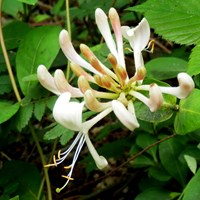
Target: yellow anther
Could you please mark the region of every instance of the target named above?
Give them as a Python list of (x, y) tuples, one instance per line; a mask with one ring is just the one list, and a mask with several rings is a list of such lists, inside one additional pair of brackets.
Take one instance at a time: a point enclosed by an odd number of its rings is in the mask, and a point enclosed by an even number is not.
[(59, 150), (58, 153), (58, 159), (60, 159), (61, 150)]
[(64, 169), (70, 169), (71, 167), (71, 165), (67, 166), (64, 166)]
[(149, 40), (151, 41), (148, 43), (147, 49), (149, 49), (151, 45), (150, 53), (151, 52), (152, 54), (154, 50), (155, 40), (151, 39), (153, 40)]
[(44, 165), (45, 168), (55, 166), (57, 166), (57, 163), (56, 165), (54, 164), (48, 164)]
[(75, 179), (68, 176), (62, 175), (62, 177), (67, 179), (69, 180), (73, 180)]
[(133, 50), (128, 47), (127, 47), (124, 49), (130, 52), (133, 52)]

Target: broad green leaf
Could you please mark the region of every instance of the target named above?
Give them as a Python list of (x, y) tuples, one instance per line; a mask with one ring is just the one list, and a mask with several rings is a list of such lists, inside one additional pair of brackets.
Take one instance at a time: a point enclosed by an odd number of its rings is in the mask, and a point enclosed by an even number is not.
[(155, 32), (163, 36), (165, 39), (173, 41), (180, 44), (188, 44), (186, 45), (197, 44), (200, 40), (200, 11), (199, 13), (200, 7), (199, 0), (190, 0), (192, 1), (185, 0), (179, 1), (181, 0), (149, 0), (144, 3), (135, 7), (130, 8), (130, 10), (143, 13), (149, 22), (151, 27), (155, 29)]
[(167, 191), (163, 189), (158, 187), (159, 188), (150, 188), (144, 191), (138, 195), (137, 196), (135, 199), (136, 200), (170, 200), (170, 192)]
[(184, 155), (184, 157), (186, 161), (189, 168), (192, 172), (194, 175), (196, 172), (197, 166), (197, 162), (195, 158), (189, 155)]
[(191, 75), (196, 75), (200, 73), (200, 66), (199, 68), (200, 62), (200, 45), (195, 46), (192, 50), (192, 52), (190, 56), (189, 64), (187, 72)]
[(189, 182), (184, 190), (184, 193), (183, 200), (194, 200), (199, 199), (200, 195), (200, 170), (200, 168), (197, 172)]
[(12, 88), (11, 82), (9, 76), (7, 75), (4, 75), (0, 76), (0, 92), (1, 96), (2, 94), (11, 92)]
[(130, 162), (134, 168), (138, 168), (145, 167), (154, 166), (155, 164), (155, 163), (152, 158), (149, 157), (144, 155), (140, 155), (140, 156), (136, 158)]
[(36, 28), (29, 32), (24, 39), (20, 45), (19, 49), (17, 53), (16, 62), (17, 75), (21, 89), (22, 91), (25, 95), (29, 93), (31, 88), (32, 88), (38, 83), (28, 82), (28, 83), (23, 81), (23, 78), (28, 76), (32, 74), (36, 74), (37, 68), (40, 64), (44, 64), (47, 68), (49, 68), (54, 60), (59, 50), (59, 46), (58, 37), (60, 31), (60, 27), (56, 26), (44, 26), (42, 27)]
[(200, 105), (199, 101), (200, 97), (200, 90), (196, 89), (190, 94), (190, 96), (185, 99), (181, 100), (179, 106), (179, 110), (175, 118), (174, 126), (175, 128), (176, 133), (181, 134), (185, 134), (191, 132), (200, 128)]
[(188, 170), (187, 165), (183, 163), (178, 159), (181, 152), (184, 148), (184, 144), (183, 144), (178, 140), (181, 140), (180, 136), (179, 138), (173, 138), (163, 142), (159, 145), (159, 154), (161, 162), (166, 171), (182, 185), (184, 185), (186, 180), (186, 175)]
[(25, 4), (35, 5), (36, 4), (38, 0), (17, 0), (20, 2), (27, 3)]
[(23, 13), (23, 4), (17, 0), (12, 0), (12, 5), (10, 1), (11, 0), (3, 0), (2, 3), (2, 11), (16, 18), (18, 18), (18, 16), (17, 16), (19, 12)]
[(159, 181), (161, 181), (165, 182), (170, 180), (171, 178), (171, 176), (160, 166), (156, 166), (158, 165), (154, 166), (153, 166), (149, 168), (149, 172), (148, 175), (151, 176), (155, 179)]
[(152, 60), (145, 64), (147, 71), (147, 77), (155, 78), (156, 79), (161, 80), (165, 80), (176, 77), (178, 73), (183, 72), (185, 72), (187, 68), (187, 62), (179, 58), (171, 57), (163, 57), (159, 58), (156, 58)]
[(13, 49), (18, 47), (25, 36), (32, 28), (27, 24), (23, 22), (18, 21), (14, 21), (10, 23), (3, 28), (4, 39), (5, 41), (6, 49), (9, 50)]
[(8, 120), (18, 111), (19, 107), (19, 103), (16, 103), (14, 104), (11, 102), (0, 101), (0, 111), (1, 109), (0, 116), (0, 124)]
[(66, 144), (74, 135), (74, 132), (58, 124), (59, 125), (57, 125), (45, 134), (44, 137), (45, 140), (50, 140), (55, 139), (59, 137), (60, 137), (60, 141), (62, 145)]
[[(141, 133), (139, 134), (138, 135), (136, 139), (136, 143), (139, 147), (143, 149), (152, 144), (156, 142), (157, 140), (157, 139), (148, 133), (146, 134)], [(155, 146), (151, 148), (147, 151), (154, 159), (155, 162), (157, 160), (156, 155), (157, 150), (157, 146)]]
[(11, 193), (17, 194), (20, 196), (20, 200), (37, 200), (37, 195), (39, 191), (41, 182), (41, 177), (39, 172), (35, 166), (21, 161), (16, 161), (12, 160), (14, 161), (8, 161), (4, 163), (3, 167), (0, 172), (0, 184), (1, 188), (4, 188), (4, 191), (8, 191), (8, 187), (12, 185), (16, 185), (17, 186), (14, 191), (11, 191), (6, 194), (13, 194)]
[(44, 114), (46, 106), (45, 101), (40, 100), (42, 101), (37, 101), (34, 105), (34, 114), (37, 120), (40, 121), (42, 117)]

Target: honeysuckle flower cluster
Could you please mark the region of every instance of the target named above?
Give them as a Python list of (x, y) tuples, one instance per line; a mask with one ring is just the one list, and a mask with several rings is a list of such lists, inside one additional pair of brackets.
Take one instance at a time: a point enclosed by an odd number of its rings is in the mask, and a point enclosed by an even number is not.
[[(76, 147), (74, 155), (71, 164), (65, 167), (69, 174), (62, 176), (67, 179), (63, 187), (57, 189), (58, 193), (67, 185), (70, 180), (73, 180), (72, 175), (73, 169), (83, 146), (85, 142), (98, 168), (103, 169), (108, 163), (106, 159), (98, 154), (90, 140), (89, 135), (89, 130), (100, 120), (113, 111), (116, 116), (121, 122), (125, 126), (132, 131), (139, 126), (135, 113), (134, 102), (138, 100), (143, 102), (153, 113), (160, 108), (164, 101), (162, 93), (173, 95), (180, 99), (187, 97), (194, 88), (194, 83), (191, 77), (185, 73), (180, 73), (177, 75), (179, 86), (175, 87), (163, 87), (153, 83), (149, 85), (144, 85), (143, 82), (146, 72), (142, 55), (142, 51), (151, 44), (150, 37), (150, 29), (148, 21), (144, 18), (134, 29), (127, 26), (121, 26), (119, 16), (114, 8), (109, 9), (108, 18), (102, 9), (98, 8), (95, 13), (96, 24), (110, 52), (107, 57), (112, 69), (105, 66), (94, 54), (89, 47), (84, 44), (80, 44), (80, 50), (83, 56), (83, 58), (77, 53), (72, 44), (69, 34), (65, 29), (61, 31), (59, 37), (60, 47), (67, 58), (70, 62), (70, 66), (72, 70), (78, 78), (77, 87), (72, 86), (66, 79), (64, 74), (60, 69), (56, 70), (53, 76), (49, 73), (45, 66), (41, 65), (38, 68), (37, 74), (40, 82), (44, 87), (59, 96), (53, 108), (53, 114), (54, 118), (58, 123), (71, 130), (78, 132), (76, 137), (70, 147), (64, 152), (58, 152), (58, 155), (53, 157), (53, 163), (46, 166), (56, 166), (64, 161), (72, 150)], [(123, 44), (124, 40), (129, 42), (133, 52), (135, 65), (135, 74), (130, 78), (127, 72), (124, 55), (124, 48)], [(83, 121), (82, 115), (85, 108), (92, 111), (96, 111), (97, 115), (88, 121)], [(98, 85), (99, 90), (96, 90), (91, 87), (90, 83)], [(115, 37), (113, 37), (108, 20), (109, 19)], [(79, 102), (70, 100), (74, 98), (80, 98)], [(148, 91), (149, 95), (145, 96), (142, 91)]]

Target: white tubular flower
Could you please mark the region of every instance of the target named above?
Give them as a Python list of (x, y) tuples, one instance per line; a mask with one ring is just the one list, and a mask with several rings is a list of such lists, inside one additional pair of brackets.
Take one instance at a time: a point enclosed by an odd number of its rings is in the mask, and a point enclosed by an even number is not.
[(144, 64), (141, 51), (144, 50), (148, 43), (150, 38), (150, 29), (148, 21), (144, 18), (143, 18), (141, 22), (135, 28), (131, 28), (127, 26), (122, 26), (122, 33), (123, 37), (127, 39), (129, 42), (133, 50), (134, 54), (135, 63), (136, 73), (139, 68), (144, 66)]
[(74, 148), (77, 145), (72, 161), (72, 162), (69, 166), (63, 167), (66, 169), (70, 169), (66, 177), (66, 175), (62, 175), (62, 177), (66, 178), (67, 180), (65, 184), (60, 188), (57, 188), (56, 191), (59, 192), (63, 189), (64, 189), (70, 180), (73, 180), (72, 175), (73, 169), (77, 160), (81, 150), (85, 142), (86, 142), (88, 148), (98, 168), (101, 169), (105, 168), (108, 164), (107, 160), (102, 156), (99, 155), (91, 142), (89, 137), (88, 135), (88, 131), (99, 121), (111, 112), (113, 110), (110, 108), (106, 109), (97, 115), (93, 118), (85, 122), (82, 122), (82, 113), (84, 105), (84, 102), (80, 103), (76, 102), (70, 102), (71, 94), (67, 92), (66, 93), (62, 93), (58, 98), (54, 106), (53, 111), (53, 115), (55, 119), (58, 123), (71, 130), (77, 131), (79, 132), (77, 135), (75, 139), (67, 150), (63, 152), (58, 151), (57, 159), (54, 155), (54, 163), (52, 164), (46, 165), (46, 167), (52, 166), (56, 166), (61, 163), (66, 159), (69, 154)]
[(133, 105), (134, 104), (130, 101), (128, 105), (128, 111), (126, 108), (121, 102), (117, 100), (113, 100), (112, 103), (112, 107), (113, 111), (117, 117), (121, 122), (124, 126), (126, 126), (129, 130), (133, 131), (134, 129), (139, 127), (139, 124), (136, 118), (134, 109)]
[(193, 79), (186, 73), (182, 73), (184, 72), (180, 73), (179, 73), (177, 77), (179, 85), (178, 87), (160, 87), (161, 91), (164, 93), (170, 94), (175, 96), (180, 99), (183, 99), (187, 97), (191, 92), (194, 89), (195, 85)]
[(57, 95), (60, 95), (61, 93), (58, 89), (54, 81), (54, 79), (50, 73), (48, 72), (47, 68), (43, 65), (39, 65), (37, 69), (37, 77), (41, 85), (48, 90)]

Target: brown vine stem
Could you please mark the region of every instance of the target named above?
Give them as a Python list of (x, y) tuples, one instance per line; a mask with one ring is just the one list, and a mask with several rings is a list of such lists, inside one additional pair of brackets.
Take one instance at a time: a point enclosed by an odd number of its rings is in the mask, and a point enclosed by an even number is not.
[(80, 187), (75, 189), (68, 192), (66, 193), (70, 193), (75, 191), (76, 190), (80, 190), (85, 187), (101, 180), (104, 179), (112, 174), (121, 168), (126, 165), (131, 161), (135, 159), (153, 147), (159, 144), (176, 136), (176, 134), (172, 134), (172, 135), (166, 137), (148, 146), (139, 152), (135, 154), (126, 161), (117, 167), (112, 170), (108, 173), (103, 176), (100, 177), (95, 180), (91, 181), (90, 182), (85, 184)]

